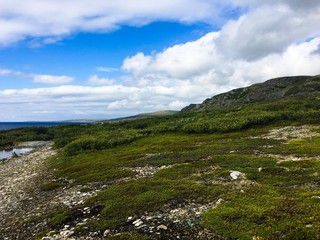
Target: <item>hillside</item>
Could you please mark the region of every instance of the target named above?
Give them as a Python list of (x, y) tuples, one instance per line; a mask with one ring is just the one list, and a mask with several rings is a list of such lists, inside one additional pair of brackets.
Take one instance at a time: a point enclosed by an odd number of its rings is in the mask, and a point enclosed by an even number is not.
[(276, 100), (295, 97), (303, 97), (315, 95), (319, 95), (320, 87), (320, 75), (316, 76), (302, 76), (284, 77), (272, 79), (267, 81), (263, 83), (255, 84), (251, 86), (243, 88), (235, 89), (228, 92), (217, 95), (211, 98), (207, 99), (201, 104), (192, 104), (181, 110), (184, 111), (197, 111), (208, 110), (219, 107), (238, 106), (251, 103), (264, 102), (274, 101)]
[(127, 121), (140, 119), (154, 117), (160, 117), (169, 116), (178, 113), (178, 111), (166, 110), (162, 110), (164, 111), (159, 111), (148, 113), (142, 113), (132, 116), (125, 117), (121, 118), (111, 119), (110, 120), (98, 121), (99, 122), (112, 122)]
[[(0, 146), (10, 142), (17, 143), (27, 141), (50, 141), (46, 146), (27, 156), (22, 156), (1, 162), (0, 179), (3, 185), (0, 189), (0, 239), (35, 239), (50, 240), (59, 239), (74, 240), (93, 239), (124, 240), (211, 239), (215, 240), (238, 239), (320, 239), (320, 193), (319, 189), (320, 175), (320, 103), (317, 89), (319, 77), (291, 77), (270, 80), (264, 83), (213, 97), (195, 109), (171, 115), (85, 125), (67, 125), (0, 131)], [(245, 91), (243, 95), (233, 94)]]

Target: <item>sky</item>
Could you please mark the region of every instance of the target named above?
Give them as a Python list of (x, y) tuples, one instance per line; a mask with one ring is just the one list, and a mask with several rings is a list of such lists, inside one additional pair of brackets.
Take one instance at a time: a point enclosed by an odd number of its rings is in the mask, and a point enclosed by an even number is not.
[(0, 0), (0, 122), (11, 121), (49, 121), (79, 119), (107, 119), (163, 110), (179, 110), (191, 103), (200, 103), (207, 98), (232, 89), (247, 86), (276, 77), (298, 75), (320, 75), (320, 0), (228, 0), (224, 1), (212, 0), (163, 0), (159, 1), (137, 0)]

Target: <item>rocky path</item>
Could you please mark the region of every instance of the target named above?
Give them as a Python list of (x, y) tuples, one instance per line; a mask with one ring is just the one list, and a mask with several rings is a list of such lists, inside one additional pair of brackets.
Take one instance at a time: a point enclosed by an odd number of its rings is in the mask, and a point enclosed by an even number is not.
[(21, 239), (19, 233), (18, 227), (24, 220), (32, 215), (36, 215), (37, 209), (40, 213), (43, 209), (38, 208), (37, 203), (40, 200), (36, 198), (41, 196), (34, 193), (41, 183), (43, 179), (47, 179), (51, 176), (47, 172), (45, 163), (47, 163), (49, 157), (55, 155), (56, 151), (52, 149), (52, 142), (47, 142), (29, 154), (1, 161), (0, 164), (0, 217), (0, 239)]

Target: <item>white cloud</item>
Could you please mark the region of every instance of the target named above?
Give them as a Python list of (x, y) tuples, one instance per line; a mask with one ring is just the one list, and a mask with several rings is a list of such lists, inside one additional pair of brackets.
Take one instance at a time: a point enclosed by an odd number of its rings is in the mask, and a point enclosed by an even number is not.
[(13, 89), (9, 89), (0, 91), (0, 99), (2, 99), (0, 106), (0, 110), (6, 106), (10, 105), (11, 107), (7, 109), (1, 120), (30, 120), (36, 118), (32, 113), (40, 113), (36, 116), (42, 119), (67, 119), (83, 117), (90, 118), (96, 117), (105, 118), (135, 114), (142, 112), (147, 112), (166, 109), (166, 102), (174, 102), (174, 97), (170, 95), (160, 95), (166, 91), (158, 87), (143, 88), (131, 87), (122, 85), (118, 85), (95, 87), (67, 85), (69, 86), (62, 86), (46, 88), (22, 89), (21, 90)]
[(72, 82), (75, 79), (72, 77), (67, 76), (63, 76), (45, 75), (31, 75), (33, 79), (34, 82), (39, 83), (50, 84), (54, 84), (58, 85)]
[(0, 69), (0, 75), (11, 75), (12, 73), (12, 71), (7, 69)]
[(132, 72), (137, 77), (139, 77), (150, 74), (165, 74), (169, 77), (176, 78), (189, 78), (195, 75), (197, 75), (205, 71), (210, 68), (214, 59), (216, 52), (215, 46), (211, 43), (220, 35), (216, 33), (211, 33), (194, 42), (189, 42), (185, 44), (176, 45), (160, 53), (150, 56), (146, 56), (142, 53), (138, 53), (137, 55), (128, 58), (124, 60), (123, 67), (124, 70)]
[(119, 70), (117, 68), (107, 67), (98, 67), (95, 69), (99, 72), (108, 72), (106, 73), (115, 72)]
[(0, 45), (6, 45), (11, 44), (29, 37), (34, 38), (43, 38), (44, 43), (53, 42), (64, 36), (77, 32), (107, 32), (112, 31), (124, 25), (139, 26), (147, 24), (153, 21), (159, 21), (163, 20), (176, 21), (186, 23), (199, 22), (197, 21), (214, 23), (221, 22), (223, 17), (220, 13), (227, 5), (229, 0), (222, 4), (219, 0), (163, 0), (159, 1), (139, 0), (132, 1), (126, 0), (109, 1), (101, 0), (92, 0), (89, 2), (86, 0), (44, 0), (40, 1), (34, 0), (0, 0)]
[(101, 78), (96, 75), (92, 75), (88, 80), (88, 83), (91, 85), (112, 85), (115, 81), (111, 79), (105, 78)]
[(297, 0), (271, 0), (267, 1), (263, 0), (234, 0), (233, 2), (238, 5), (243, 5), (252, 7), (256, 8), (266, 5), (285, 4), (293, 8), (301, 10), (308, 10), (317, 8), (320, 6), (320, 2), (319, 1), (311, 0), (303, 0), (305, 1)]
[(304, 10), (292, 8), (288, 5), (280, 5), (265, 5), (250, 12), (243, 16), (238, 21), (231, 21), (225, 25), (221, 31), (221, 36), (217, 42), (217, 46), (224, 54), (228, 54), (230, 56), (228, 57), (252, 60), (258, 59), (272, 53), (278, 53), (283, 51), (292, 43), (305, 41), (307, 38), (320, 36), (318, 25), (320, 21), (320, 8), (316, 8), (306, 14)]
[(4, 76), (9, 75), (16, 75), (20, 76), (18, 75), (22, 75), (24, 74), (18, 71), (14, 71), (9, 69), (0, 69), (0, 75)]

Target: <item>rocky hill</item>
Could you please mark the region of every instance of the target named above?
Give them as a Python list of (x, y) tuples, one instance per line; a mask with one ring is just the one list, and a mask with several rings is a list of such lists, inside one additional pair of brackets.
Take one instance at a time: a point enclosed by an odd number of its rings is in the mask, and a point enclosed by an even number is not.
[(231, 90), (231, 91), (217, 95), (211, 98), (206, 99), (203, 103), (199, 104), (192, 104), (182, 109), (182, 112), (191, 111), (199, 111), (212, 109), (218, 107), (236, 106), (250, 103), (263, 102), (268, 102), (286, 98), (308, 96), (316, 95), (320, 95), (320, 75), (315, 76), (302, 76), (284, 77), (272, 79), (262, 83), (252, 85), (248, 87)]

